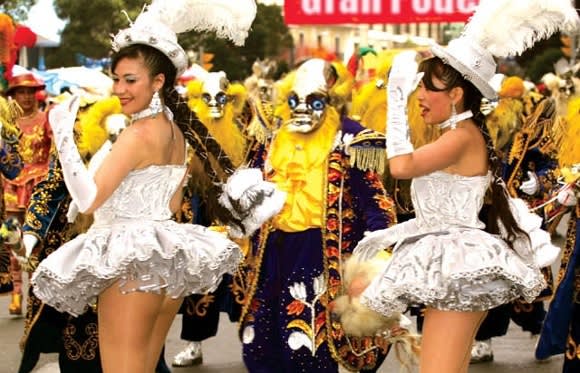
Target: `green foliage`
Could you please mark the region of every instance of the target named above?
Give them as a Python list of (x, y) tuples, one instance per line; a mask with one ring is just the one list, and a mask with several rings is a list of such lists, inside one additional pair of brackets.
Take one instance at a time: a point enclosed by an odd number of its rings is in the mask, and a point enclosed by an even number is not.
[(199, 53), (200, 50), (214, 54), (212, 71), (225, 71), (231, 81), (242, 80), (251, 74), (251, 66), (256, 59), (262, 59), (266, 58), (279, 59), (281, 54), (293, 47), (293, 41), (288, 29), (283, 20), (281, 6), (258, 4), (257, 16), (253, 23), (244, 47), (237, 47), (230, 41), (217, 38), (215, 34), (191, 32), (180, 36), (180, 42), (184, 49)]
[(545, 49), (542, 53), (538, 55), (530, 62), (526, 72), (527, 77), (532, 81), (538, 83), (542, 77), (546, 74), (550, 72), (554, 72), (554, 65), (563, 55), (563, 54), (559, 47), (553, 48)]
[(76, 65), (76, 55), (79, 53), (91, 58), (100, 59), (108, 56), (111, 49), (111, 35), (115, 33), (120, 29), (128, 26), (129, 21), (123, 11), (127, 12), (131, 19), (135, 19), (143, 7), (143, 0), (93, 0), (89, 1), (69, 0), (55, 0), (56, 13), (60, 18), (69, 20), (61, 35), (61, 47), (54, 49), (46, 50), (47, 67), (69, 66)]
[(13, 18), (16, 23), (26, 20), (29, 9), (35, 4), (36, 0), (2, 0), (0, 3), (0, 13), (4, 13), (7, 14)]

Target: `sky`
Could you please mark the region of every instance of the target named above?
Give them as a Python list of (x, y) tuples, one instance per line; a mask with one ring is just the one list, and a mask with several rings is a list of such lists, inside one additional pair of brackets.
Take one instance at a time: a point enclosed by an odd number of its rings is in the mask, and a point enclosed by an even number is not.
[[(37, 0), (36, 4), (29, 10), (28, 19), (23, 23), (31, 28), (34, 32), (54, 41), (60, 41), (60, 31), (63, 29), (66, 22), (58, 18), (53, 7), (53, 0)], [(284, 0), (257, 0), (261, 3), (268, 4), (277, 4), (282, 5)]]
[(28, 19), (23, 22), (26, 26), (30, 27), (34, 32), (54, 41), (60, 41), (60, 37), (59, 33), (63, 29), (66, 22), (58, 18), (53, 7), (53, 0), (37, 0), (36, 4), (29, 10)]

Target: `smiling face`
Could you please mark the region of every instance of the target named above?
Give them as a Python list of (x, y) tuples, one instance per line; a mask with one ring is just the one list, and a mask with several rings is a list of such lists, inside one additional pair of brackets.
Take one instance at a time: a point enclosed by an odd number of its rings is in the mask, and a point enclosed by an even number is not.
[(146, 109), (150, 103), (154, 92), (159, 91), (163, 85), (164, 79), (163, 74), (159, 74), (151, 78), (150, 71), (145, 64), (143, 57), (131, 58), (126, 57), (120, 60), (115, 67), (113, 74), (113, 93), (119, 97), (122, 107), (123, 114), (129, 115), (134, 114)]

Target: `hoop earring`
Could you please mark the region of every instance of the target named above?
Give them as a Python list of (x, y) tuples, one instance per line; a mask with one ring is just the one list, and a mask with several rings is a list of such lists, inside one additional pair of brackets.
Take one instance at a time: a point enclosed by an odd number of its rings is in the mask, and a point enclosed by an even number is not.
[(163, 111), (163, 105), (160, 98), (158, 91), (155, 91), (153, 95), (149, 105), (150, 115), (153, 116)]

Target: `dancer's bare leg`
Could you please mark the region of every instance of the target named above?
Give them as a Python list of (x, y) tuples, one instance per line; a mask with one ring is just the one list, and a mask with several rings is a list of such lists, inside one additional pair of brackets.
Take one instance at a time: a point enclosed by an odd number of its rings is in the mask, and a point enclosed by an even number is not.
[[(116, 282), (99, 295), (98, 303), (99, 343), (103, 373), (133, 373), (137, 372), (154, 373), (154, 368), (148, 367), (149, 351), (150, 345), (155, 333), (154, 329), (164, 304), (165, 296), (161, 294), (138, 292), (123, 294), (119, 291), (118, 282)], [(155, 361), (159, 356), (160, 349), (155, 356)]]
[(184, 298), (173, 299), (165, 297), (162, 304), (161, 310), (155, 322), (151, 339), (150, 340), (148, 351), (147, 370), (153, 372), (156, 366), (163, 346), (170, 328)]
[(420, 373), (466, 373), (469, 365), (470, 352), (475, 335), (486, 314), (486, 311), (478, 312), (468, 312), (444, 311), (428, 308), (425, 312), (425, 316), (422, 333), (423, 333), (421, 345), (420, 368)]

